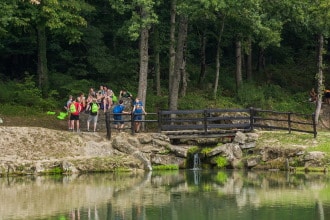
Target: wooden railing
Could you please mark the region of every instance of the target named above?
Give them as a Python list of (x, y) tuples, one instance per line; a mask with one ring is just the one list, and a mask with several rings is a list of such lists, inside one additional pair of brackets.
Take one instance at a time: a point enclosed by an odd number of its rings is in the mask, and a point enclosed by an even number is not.
[[(147, 113), (140, 122), (147, 124), (153, 123), (158, 131), (167, 135), (170, 139), (183, 138), (195, 138), (230, 137), (234, 137), (237, 131), (248, 132), (256, 128), (260, 128), (264, 129), (273, 130), (277, 129), (282, 130), (286, 130), (290, 133), (293, 131), (310, 133), (314, 134), (315, 139), (317, 135), (316, 124), (314, 118), (314, 114), (309, 115), (289, 112), (280, 112), (250, 108), (248, 109), (215, 109), (193, 110), (177, 110), (173, 111), (167, 110), (162, 110), (157, 113)], [(113, 113), (107, 113), (106, 118), (107, 136), (109, 140), (111, 137), (111, 126), (114, 122), (113, 117)], [(131, 130), (132, 134), (134, 134), (134, 115), (130, 114), (125, 116), (123, 121), (127, 124), (130, 124), (126, 128)]]

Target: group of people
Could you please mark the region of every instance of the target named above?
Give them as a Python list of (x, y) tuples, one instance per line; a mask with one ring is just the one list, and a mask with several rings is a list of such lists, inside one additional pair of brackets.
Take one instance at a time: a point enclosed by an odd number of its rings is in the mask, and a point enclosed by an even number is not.
[[(134, 125), (134, 129), (137, 133), (140, 131), (142, 116), (143, 115), (147, 114), (144, 109), (143, 105), (139, 98), (135, 98), (133, 102), (133, 97), (131, 93), (126, 90), (121, 90), (118, 99), (113, 91), (105, 86), (101, 85), (98, 91), (95, 91), (94, 88), (90, 88), (88, 94), (87, 99), (83, 92), (75, 99), (71, 94), (69, 98), (64, 107), (67, 111), (69, 113), (68, 126), (69, 131), (75, 131), (80, 132), (80, 127), (79, 116), (82, 111), (89, 114), (87, 121), (87, 130), (89, 133), (91, 124), (93, 124), (93, 131), (96, 132), (98, 117), (101, 111), (105, 112), (112, 110), (115, 127), (120, 133), (124, 127), (124, 121), (121, 114), (133, 114)], [(125, 111), (126, 107), (124, 105), (123, 98), (132, 100), (133, 107), (132, 111)]]
[[(309, 93), (310, 99), (309, 97), (309, 101), (314, 102), (316, 102), (318, 99), (318, 95), (314, 88), (312, 88)], [(329, 89), (325, 89), (324, 92), (323, 96), (324, 100), (324, 103), (329, 104), (330, 104), (330, 91)]]

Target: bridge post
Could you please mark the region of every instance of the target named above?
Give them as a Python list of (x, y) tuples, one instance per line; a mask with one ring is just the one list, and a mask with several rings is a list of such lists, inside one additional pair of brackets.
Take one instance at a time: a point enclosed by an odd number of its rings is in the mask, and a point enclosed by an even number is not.
[(162, 129), (161, 128), (162, 120), (161, 116), (162, 117), (161, 111), (158, 111), (157, 115), (158, 113), (158, 132), (160, 133)]
[(203, 112), (204, 116), (203, 122), (204, 124), (204, 132), (206, 136), (207, 133), (207, 119), (208, 113), (207, 115), (207, 110), (204, 110), (204, 114)]
[(110, 116), (110, 112), (106, 112), (105, 116), (106, 124), (107, 135), (107, 139), (110, 140), (111, 138), (111, 131)]
[(133, 136), (135, 133), (135, 127), (134, 116), (134, 112), (132, 111), (130, 115), (131, 121), (131, 132)]
[(253, 131), (254, 129), (254, 121), (255, 111), (253, 107), (251, 107), (249, 108), (250, 116), (250, 130)]
[(292, 113), (290, 111), (288, 114), (288, 127), (289, 135), (291, 132), (291, 117)]

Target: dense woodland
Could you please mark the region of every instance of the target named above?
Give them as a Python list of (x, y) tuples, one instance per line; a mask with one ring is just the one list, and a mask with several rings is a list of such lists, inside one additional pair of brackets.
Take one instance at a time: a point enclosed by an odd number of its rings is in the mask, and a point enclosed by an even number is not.
[(321, 101), (324, 88), (330, 88), (329, 70), (327, 66), (330, 60), (328, 40), (330, 27), (330, 0), (283, 0), (279, 1), (263, 0), (78, 0), (2, 0), (0, 4), (0, 102), (11, 105), (18, 103), (27, 106), (37, 106), (44, 110), (48, 108), (61, 108), (69, 94), (77, 95), (81, 92), (88, 92), (89, 87), (98, 88), (100, 84), (105, 84), (118, 94), (121, 89), (127, 89), (146, 103), (147, 110), (152, 111), (161, 108), (175, 109), (190, 108), (249, 106), (278, 110), (309, 111), (320, 110), (322, 102), (312, 104), (308, 102), (308, 91), (314, 87), (318, 92)]

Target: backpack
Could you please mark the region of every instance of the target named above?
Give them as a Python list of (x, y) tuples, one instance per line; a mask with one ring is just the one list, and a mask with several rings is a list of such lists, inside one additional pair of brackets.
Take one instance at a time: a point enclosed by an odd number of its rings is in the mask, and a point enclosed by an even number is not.
[(93, 103), (91, 107), (91, 112), (93, 113), (97, 113), (98, 111), (98, 105), (95, 103)]
[(112, 97), (112, 101), (115, 102), (119, 101), (118, 100), (118, 99), (114, 94)]
[(71, 113), (75, 113), (77, 111), (76, 108), (76, 107), (74, 103), (71, 103), (69, 108), (70, 112)]
[(113, 110), (113, 113), (121, 113), (122, 110), (120, 105), (116, 105)]

